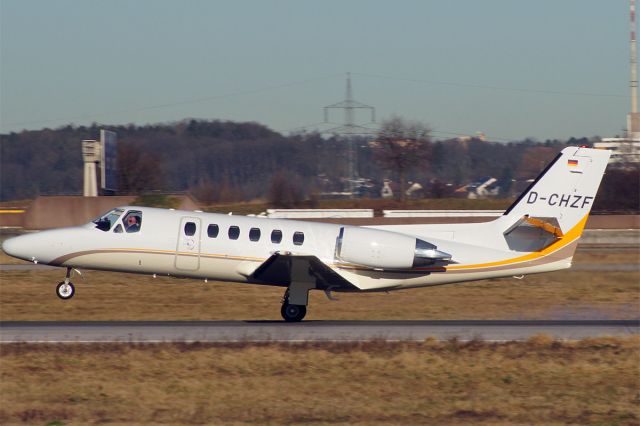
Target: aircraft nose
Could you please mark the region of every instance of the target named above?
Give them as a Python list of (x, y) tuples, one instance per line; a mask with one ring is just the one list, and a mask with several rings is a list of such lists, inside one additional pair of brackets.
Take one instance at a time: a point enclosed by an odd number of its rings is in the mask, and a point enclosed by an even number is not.
[(13, 257), (20, 258), (20, 259), (31, 260), (27, 257), (28, 255), (29, 245), (26, 236), (16, 236), (18, 237), (13, 237), (6, 240), (2, 243), (2, 250), (7, 254)]
[(59, 229), (41, 231), (18, 236), (5, 240), (2, 244), (2, 249), (10, 256), (29, 261), (45, 264), (51, 264), (52, 261), (67, 253), (74, 244), (67, 241), (81, 240), (86, 239), (86, 233), (84, 229), (80, 228), (61, 228)]

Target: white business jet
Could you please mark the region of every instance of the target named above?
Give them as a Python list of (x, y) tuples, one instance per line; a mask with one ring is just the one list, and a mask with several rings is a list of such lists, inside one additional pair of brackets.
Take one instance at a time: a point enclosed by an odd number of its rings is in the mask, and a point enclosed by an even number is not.
[(57, 296), (69, 300), (76, 292), (70, 281), (71, 271), (77, 268), (218, 280), (286, 287), (281, 312), (285, 321), (300, 321), (305, 317), (309, 290), (324, 290), (329, 298), (332, 292), (386, 291), (500, 277), (516, 276), (568, 269), (610, 156), (610, 151), (568, 147), (559, 154), (502, 216), (490, 222), (461, 224), (370, 226), (364, 227), (129, 206), (117, 208), (82, 226), (50, 230), (11, 238), (4, 242), (3, 249), (9, 255), (36, 263), (66, 267), (66, 278), (57, 285)]

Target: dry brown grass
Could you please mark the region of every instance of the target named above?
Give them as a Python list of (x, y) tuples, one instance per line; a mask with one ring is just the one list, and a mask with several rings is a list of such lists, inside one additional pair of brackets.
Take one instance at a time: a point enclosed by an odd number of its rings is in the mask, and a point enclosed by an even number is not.
[[(640, 272), (584, 272), (564, 271), (553, 273), (529, 276), (522, 280), (502, 279), (382, 293), (356, 294), (338, 294), (339, 301), (328, 301), (321, 292), (312, 292), (307, 319), (395, 320), (416, 319), (462, 319), (605, 318), (632, 319), (640, 317)], [(283, 289), (274, 287), (163, 278), (127, 274), (86, 271), (84, 278), (74, 277), (78, 294), (70, 301), (61, 301), (54, 295), (55, 284), (62, 279), (64, 270), (23, 272), (3, 271), (0, 284), (0, 320), (231, 320), (280, 319), (279, 308)]]
[[(526, 342), (502, 344), (449, 342), (336, 344), (314, 343), (299, 345), (276, 344), (50, 345), (0, 345), (0, 424), (45, 424), (58, 420), (65, 424), (310, 424), (396, 425), (401, 424), (501, 425), (516, 424), (569, 424), (640, 425), (640, 338), (610, 338), (561, 343), (541, 334)], [(586, 272), (568, 271), (530, 276), (521, 281), (504, 279), (378, 294), (343, 294), (338, 302), (329, 302), (322, 294), (312, 293), (308, 319), (375, 319), (638, 318), (640, 310), (640, 272)], [(19, 272), (3, 271), (0, 277), (0, 320), (279, 319), (280, 288), (174, 279), (88, 271), (84, 279), (74, 278), (79, 293), (72, 301), (60, 301), (54, 294), (54, 284), (60, 280), (64, 270)], [(576, 263), (635, 263), (637, 251), (578, 252)]]
[[(0, 264), (8, 265), (19, 264), (25, 264), (28, 263), (24, 261), (13, 257), (9, 256), (1, 250), (0, 251)], [(0, 237), (0, 244), (2, 240)]]
[(639, 381), (640, 341), (638, 337), (593, 339), (574, 342), (558, 342), (543, 336), (537, 336), (526, 342), (503, 344), (429, 340), (423, 343), (355, 343), (263, 344), (57, 345), (3, 345), (0, 366), (0, 424), (43, 424), (57, 420), (67, 424), (303, 424), (318, 425), (331, 424), (388, 425), (411, 424), (546, 424), (594, 424), (637, 425), (640, 421), (640, 385)]
[(618, 248), (610, 249), (604, 249), (596, 247), (591, 247), (583, 249), (579, 248), (573, 258), (573, 263), (577, 265), (584, 264), (636, 264), (640, 263), (640, 248), (636, 246), (637, 247), (629, 247), (625, 249)]

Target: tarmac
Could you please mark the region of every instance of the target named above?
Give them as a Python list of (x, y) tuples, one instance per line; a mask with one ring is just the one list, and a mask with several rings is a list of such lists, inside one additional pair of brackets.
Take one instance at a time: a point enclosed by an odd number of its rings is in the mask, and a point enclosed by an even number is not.
[(144, 343), (177, 342), (227, 343), (232, 342), (328, 342), (387, 341), (422, 341), (430, 337), (440, 340), (457, 339), (461, 341), (480, 340), (497, 342), (525, 340), (537, 334), (544, 334), (559, 340), (574, 340), (606, 336), (627, 336), (640, 334), (640, 320), (567, 320), (561, 321), (539, 320), (442, 320), (438, 321), (305, 321), (298, 323), (286, 323), (282, 321), (78, 321), (71, 322), (9, 321), (0, 322), (0, 343)]

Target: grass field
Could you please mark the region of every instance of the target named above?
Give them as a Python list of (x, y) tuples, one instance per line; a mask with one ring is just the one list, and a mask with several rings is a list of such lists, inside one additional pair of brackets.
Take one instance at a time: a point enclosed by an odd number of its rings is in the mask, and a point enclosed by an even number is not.
[(639, 384), (640, 340), (636, 337), (624, 339), (604, 338), (574, 342), (555, 342), (546, 336), (534, 336), (526, 342), (497, 343), (467, 342), (382, 343), (246, 344), (215, 345), (193, 344), (122, 345), (3, 345), (0, 367), (0, 424), (112, 424), (131, 425), (154, 424), (182, 424), (281, 425), (290, 424), (409, 425), (414, 424), (453, 425), (483, 424), (490, 425), (534, 424), (553, 425), (637, 425), (640, 421), (640, 388)]
[[(535, 336), (526, 342), (495, 343), (450, 341), (289, 344), (160, 344), (152, 345), (98, 344), (42, 345), (14, 344), (0, 345), (0, 425), (65, 425), (88, 424), (132, 425), (183, 424), (276, 425), (413, 425), (514, 425), (640, 425), (640, 338), (603, 338), (561, 343), (544, 336)], [(320, 293), (312, 292), (308, 319), (423, 319), (602, 318), (637, 319), (640, 315), (640, 272), (565, 271), (529, 276), (523, 280), (503, 279), (377, 294), (343, 294), (333, 303)], [(209, 320), (278, 319), (282, 288), (164, 278), (84, 270), (84, 278), (74, 277), (78, 294), (70, 301), (60, 301), (54, 294), (55, 283), (62, 279), (64, 269), (49, 271), (2, 271), (0, 277), (0, 320)], [(638, 264), (638, 250), (626, 250), (581, 250), (574, 259), (576, 264)], [(20, 263), (0, 253), (0, 263)]]
[[(507, 278), (385, 293), (353, 294), (338, 294), (338, 301), (330, 301), (320, 292), (312, 292), (307, 319), (396, 320), (415, 319), (635, 319), (640, 318), (640, 272), (615, 272), (566, 270), (547, 274), (526, 276), (523, 280)], [(0, 320), (231, 320), (280, 319), (280, 302), (283, 288), (216, 282), (209, 282), (117, 273), (84, 271), (84, 278), (74, 277), (77, 293), (71, 301), (61, 301), (54, 295), (55, 284), (63, 279), (64, 269), (49, 271), (2, 271), (0, 278)], [(579, 251), (574, 259), (576, 264), (593, 264), (638, 263), (637, 250)]]

